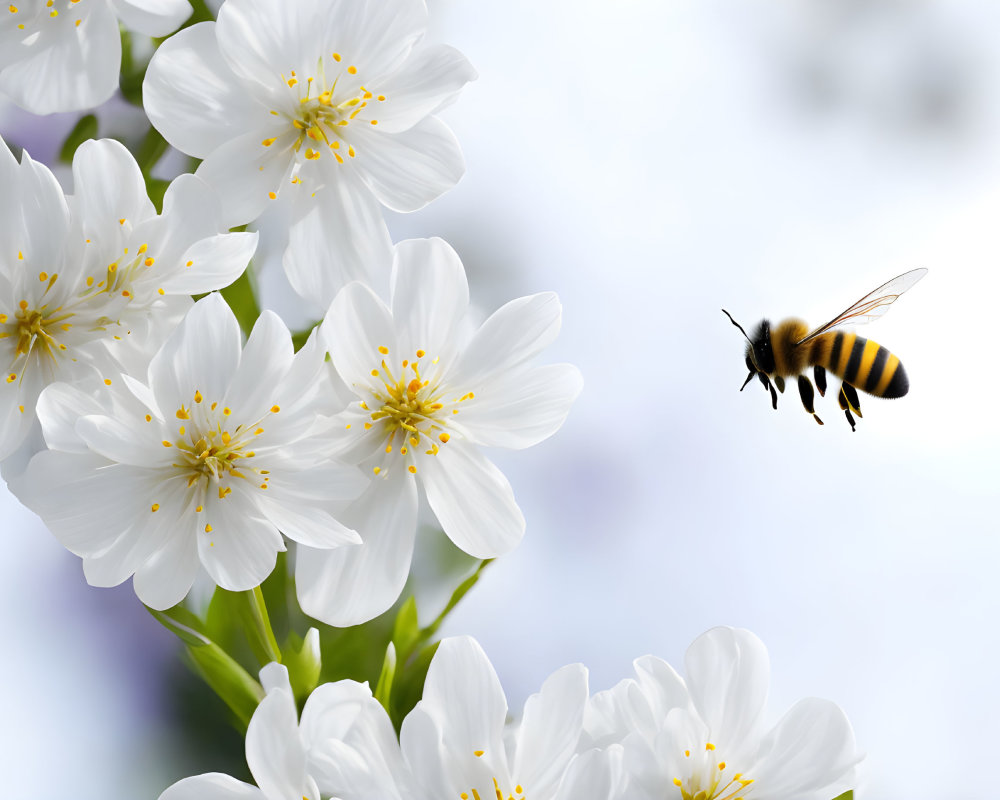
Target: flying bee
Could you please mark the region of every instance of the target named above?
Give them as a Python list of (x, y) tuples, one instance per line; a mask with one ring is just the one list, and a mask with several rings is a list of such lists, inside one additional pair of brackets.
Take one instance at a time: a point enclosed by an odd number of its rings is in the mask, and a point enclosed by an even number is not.
[(806, 410), (822, 425), (822, 421), (814, 411), (814, 386), (803, 373), (812, 366), (816, 386), (821, 396), (825, 395), (827, 369), (842, 380), (838, 402), (854, 432), (856, 423), (852, 413), (862, 418), (857, 390), (879, 397), (900, 398), (908, 392), (909, 382), (900, 360), (886, 348), (871, 340), (833, 329), (845, 324), (863, 324), (882, 316), (899, 296), (924, 277), (928, 269), (920, 268), (899, 275), (866, 295), (833, 319), (810, 332), (805, 322), (796, 318), (785, 319), (772, 329), (769, 319), (761, 320), (751, 338), (726, 310), (721, 309), (748, 340), (745, 359), (749, 374), (740, 391), (756, 376), (771, 396), (773, 409), (777, 409), (777, 392), (784, 392), (786, 378), (796, 378), (801, 399)]

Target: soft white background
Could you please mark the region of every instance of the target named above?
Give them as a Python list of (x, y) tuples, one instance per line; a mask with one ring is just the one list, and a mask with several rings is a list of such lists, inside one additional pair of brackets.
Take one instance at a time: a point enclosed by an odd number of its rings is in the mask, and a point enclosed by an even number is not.
[[(860, 796), (881, 800), (979, 797), (989, 790), (989, 767), (1000, 748), (997, 613), (998, 390), (996, 313), (1000, 248), (1000, 65), (996, 43), (1000, 9), (986, 2), (861, 0), (680, 0), (645, 2), (433, 0), (431, 37), (464, 50), (481, 74), (446, 115), (464, 145), (469, 170), (459, 187), (423, 212), (390, 221), (396, 237), (442, 235), (455, 245), (470, 271), (474, 297), (488, 310), (517, 295), (554, 288), (564, 302), (564, 332), (549, 358), (579, 364), (587, 385), (563, 431), (533, 451), (498, 455), (529, 522), (524, 545), (491, 568), (446, 629), (479, 637), (517, 708), (554, 668), (572, 660), (588, 664), (596, 690), (628, 675), (632, 658), (651, 651), (680, 666), (687, 643), (716, 623), (748, 627), (771, 649), (773, 719), (802, 695), (827, 696), (845, 707), (867, 756)], [(157, 797), (168, 735), (158, 714), (155, 687), (170, 647), (125, 587), (113, 592), (86, 589), (77, 563), (12, 500), (3, 498), (7, 555), (0, 566), (6, 654), (0, 665), (5, 695), (0, 761), (10, 797)], [(931, 271), (884, 319), (862, 330), (903, 358), (912, 392), (899, 401), (862, 398), (863, 417), (853, 435), (831, 394), (818, 402), (821, 428), (803, 411), (793, 386), (775, 411), (756, 381), (742, 393), (744, 340), (719, 310), (724, 306), (748, 329), (763, 316), (824, 321), (879, 284), (918, 265)]]

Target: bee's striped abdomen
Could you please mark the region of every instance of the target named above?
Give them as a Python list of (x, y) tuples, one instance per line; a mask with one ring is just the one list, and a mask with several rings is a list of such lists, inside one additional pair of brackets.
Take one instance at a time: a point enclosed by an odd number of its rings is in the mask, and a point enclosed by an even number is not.
[(865, 339), (854, 334), (838, 331), (822, 335), (814, 340), (811, 363), (822, 366), (856, 388), (878, 397), (897, 398), (905, 395), (909, 387), (908, 379), (900, 360), (884, 347), (873, 341)]

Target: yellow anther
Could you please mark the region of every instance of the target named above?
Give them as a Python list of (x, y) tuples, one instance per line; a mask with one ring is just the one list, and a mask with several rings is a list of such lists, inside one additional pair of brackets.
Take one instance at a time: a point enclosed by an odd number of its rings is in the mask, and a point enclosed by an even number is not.
[(146, 414), (145, 417), (145, 421), (150, 422), (151, 422), (152, 418), (150, 414)]
[(213, 528), (212, 528), (211, 524), (206, 524), (205, 528), (204, 529), (206, 533), (208, 533), (212, 532)]
[(707, 742), (705, 746), (706, 751), (713, 751), (716, 749), (715, 745), (710, 742)]
[(383, 355), (387, 355), (389, 351), (387, 347), (383, 346), (379, 346), (378, 348), (379, 352)]
[(197, 389), (194, 395), (194, 399), (195, 403), (200, 403), (203, 401), (203, 397), (200, 392)]
[(231, 409), (228, 407), (224, 407), (223, 412), (224, 415), (227, 416), (231, 415)]
[(273, 137), (265, 139), (260, 143), (265, 147), (269, 147), (274, 143), (276, 139)]
[(268, 198), (272, 200), (276, 199), (276, 192), (272, 191), (268, 193)]
[(480, 757), (483, 756), (485, 751), (481, 750), (477, 750), (473, 752), (476, 757)]
[(446, 443), (450, 440), (450, 435), (446, 432), (442, 432), (438, 437), (442, 443)]
[(726, 769), (726, 762), (722, 761), (717, 765), (719, 770), (722, 771)]
[(38, 277), (41, 282), (44, 282), (48, 280), (48, 273), (44, 271), (40, 272)]
[(335, 52), (331, 54), (333, 58), (336, 62), (340, 62), (342, 59), (341, 55)]
[(273, 413), (279, 413), (281, 408), (277, 405), (273, 405), (270, 410)]
[(111, 379), (104, 379), (104, 384), (110, 386), (112, 383)]
[(680, 787), (682, 786), (682, 781), (678, 778), (674, 778), (673, 781), (674, 785)]
[(148, 257), (143, 262), (146, 267), (150, 267), (155, 263), (155, 259), (151, 258), (153, 257)]
[(151, 507), (151, 512), (155, 512), (159, 510), (160, 506), (158, 503), (153, 503)]
[(166, 440), (163, 440), (162, 443), (163, 446), (168, 448), (172, 446), (172, 443)]
[(347, 68), (347, 72), (352, 75), (353, 75), (357, 73), (357, 68), (352, 65)]
[(183, 405), (175, 412), (175, 416), (179, 419), (186, 420), (190, 419), (189, 413)]
[(381, 468), (377, 466), (376, 465), (373, 469), (374, 474), (377, 475), (381, 472)]
[(185, 266), (188, 267), (188, 268), (192, 266), (194, 262), (191, 260), (190, 260), (186, 262)]

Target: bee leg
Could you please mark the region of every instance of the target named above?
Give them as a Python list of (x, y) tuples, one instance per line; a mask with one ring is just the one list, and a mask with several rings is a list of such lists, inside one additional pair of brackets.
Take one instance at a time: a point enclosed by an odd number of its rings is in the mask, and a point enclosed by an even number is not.
[(785, 384), (784, 380), (782, 376), (775, 376), (774, 383), (779, 393), (783, 393), (785, 389)]
[(814, 378), (817, 389), (821, 397), (825, 396), (825, 392), (827, 387), (826, 378), (826, 372), (823, 366), (817, 365), (814, 368)]
[(855, 387), (848, 383), (843, 383), (842, 388), (848, 401), (850, 408), (859, 418), (864, 418), (860, 410), (860, 401)]
[(799, 375), (797, 381), (801, 400), (806, 411), (814, 416), (818, 424), (824, 424), (820, 418), (815, 414), (813, 402), (814, 398), (814, 390), (812, 384), (807, 377), (803, 375)]
[(758, 375), (765, 387), (770, 393), (772, 400), (772, 406), (774, 410), (777, 410), (777, 393), (775, 390), (774, 386), (768, 378), (765, 373), (759, 371)]
[[(856, 432), (856, 424), (851, 412), (850, 402), (844, 387), (850, 385), (846, 384), (843, 384), (838, 395), (838, 402), (841, 409), (845, 411), (846, 418), (851, 426), (852, 432)], [(849, 388), (853, 391), (853, 386)]]
[(756, 372), (752, 371), (748, 375), (747, 379), (744, 382), (740, 389), (741, 393), (743, 390), (753, 378)]

